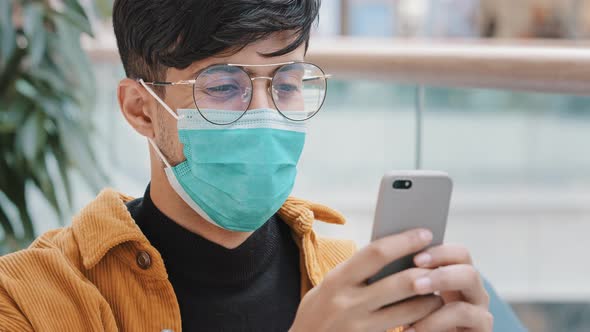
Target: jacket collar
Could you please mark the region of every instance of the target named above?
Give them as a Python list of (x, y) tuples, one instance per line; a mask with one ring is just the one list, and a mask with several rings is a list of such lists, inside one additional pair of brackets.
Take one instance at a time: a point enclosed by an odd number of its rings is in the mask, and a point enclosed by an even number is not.
[[(91, 270), (107, 253), (110, 249), (127, 242), (137, 242), (145, 246), (149, 246), (149, 242), (132, 218), (125, 204), (134, 198), (109, 189), (105, 189), (73, 219), (72, 226), (73, 232), (78, 244), (84, 267)], [(313, 284), (317, 284), (321, 278), (317, 273), (315, 254), (315, 235), (312, 226), (315, 219), (334, 224), (345, 224), (345, 219), (341, 214), (325, 206), (291, 197), (283, 205), (278, 213), (281, 217), (291, 228), (295, 239), (303, 255), (306, 269)]]
[(94, 267), (105, 255), (109, 250), (123, 243), (133, 241), (145, 244), (150, 243), (141, 232), (139, 228), (135, 223), (127, 209), (125, 203), (133, 198), (117, 192), (111, 189), (105, 189), (90, 203), (84, 208), (73, 218), (72, 225), (73, 233), (77, 241), (84, 266), (87, 269)]

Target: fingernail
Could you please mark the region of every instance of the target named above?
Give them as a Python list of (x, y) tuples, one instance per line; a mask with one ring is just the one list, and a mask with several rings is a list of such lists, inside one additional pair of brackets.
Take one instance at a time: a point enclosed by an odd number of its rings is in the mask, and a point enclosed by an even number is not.
[(415, 332), (415, 329), (413, 328), (409, 328), (411, 329), (403, 330), (403, 332)]
[(418, 292), (418, 293), (422, 294), (431, 292), (431, 285), (432, 283), (430, 278), (426, 277), (424, 277), (417, 279), (414, 283), (415, 288)]
[(415, 257), (415, 261), (416, 265), (421, 266), (426, 266), (431, 262), (432, 258), (430, 254), (425, 253), (421, 253)]
[(428, 230), (420, 230), (420, 237), (425, 241), (430, 242), (432, 239), (432, 233)]

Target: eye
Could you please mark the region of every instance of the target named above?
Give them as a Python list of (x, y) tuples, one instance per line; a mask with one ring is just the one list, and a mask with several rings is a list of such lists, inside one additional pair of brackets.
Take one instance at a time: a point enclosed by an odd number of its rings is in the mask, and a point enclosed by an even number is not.
[(206, 91), (210, 94), (229, 94), (234, 93), (240, 90), (239, 87), (233, 84), (221, 84), (223, 85), (219, 85), (206, 88)]
[(278, 92), (281, 92), (290, 93), (297, 92), (299, 89), (299, 87), (295, 85), (291, 84), (279, 84), (275, 87)]

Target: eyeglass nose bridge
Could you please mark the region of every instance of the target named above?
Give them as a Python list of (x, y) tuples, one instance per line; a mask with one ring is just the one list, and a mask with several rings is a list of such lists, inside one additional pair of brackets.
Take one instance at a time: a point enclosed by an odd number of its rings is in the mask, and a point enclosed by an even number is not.
[(249, 78), (252, 80), (250, 81), (254, 81), (258, 79), (262, 79), (270, 81), (274, 80), (273, 79), (272, 77), (260, 76), (258, 77), (253, 77)]
[[(256, 80), (262, 79), (260, 80), (265, 80), (272, 83), (273, 79), (273, 77), (263, 76), (259, 76), (257, 77), (250, 77), (250, 79), (253, 83)], [(271, 85), (268, 85), (267, 87), (267, 91), (271, 97), (272, 99)]]

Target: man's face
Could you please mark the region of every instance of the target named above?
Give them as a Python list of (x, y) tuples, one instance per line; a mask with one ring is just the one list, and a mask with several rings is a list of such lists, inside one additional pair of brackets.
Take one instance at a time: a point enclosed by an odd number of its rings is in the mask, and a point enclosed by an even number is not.
[[(195, 79), (198, 72), (212, 65), (229, 63), (262, 65), (304, 60), (305, 50), (305, 45), (303, 44), (291, 53), (281, 56), (268, 58), (261, 55), (279, 50), (287, 46), (291, 40), (284, 34), (275, 34), (269, 38), (249, 45), (237, 53), (224, 57), (213, 57), (195, 62), (190, 66), (182, 70), (171, 68), (167, 70), (165, 81), (174, 82), (174, 81)], [(172, 165), (175, 165), (185, 160), (182, 150), (183, 146), (179, 140), (176, 120), (169, 114), (158, 103), (154, 103), (157, 110), (153, 112), (155, 137), (155, 141)], [(196, 108), (193, 98), (193, 88), (189, 85), (178, 85), (171, 87), (166, 87), (164, 102), (174, 110), (187, 108), (192, 109)], [(249, 109), (274, 108), (272, 99), (268, 92), (269, 80), (254, 80), (252, 99)], [(251, 67), (245, 68), (252, 78), (262, 76), (271, 77), (279, 66), (269, 66), (267, 67)]]

